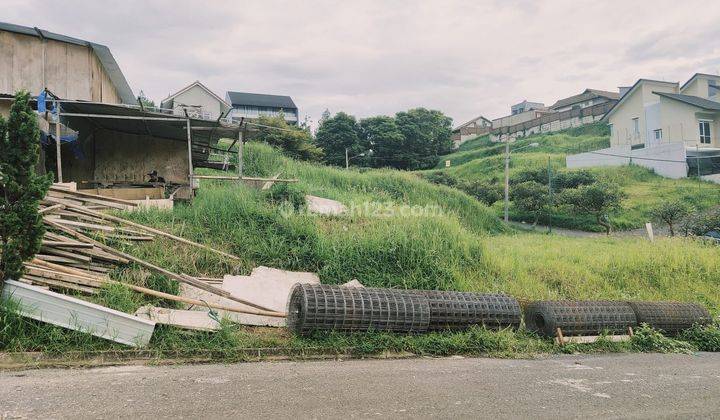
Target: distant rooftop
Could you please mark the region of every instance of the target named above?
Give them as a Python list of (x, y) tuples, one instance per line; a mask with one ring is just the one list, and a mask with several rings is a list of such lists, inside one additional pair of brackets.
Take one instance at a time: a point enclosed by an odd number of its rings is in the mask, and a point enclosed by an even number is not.
[(566, 98), (559, 100), (554, 104), (549, 107), (552, 109), (561, 108), (577, 103), (582, 102), (599, 97), (603, 97), (614, 100), (618, 100), (620, 96), (619, 92), (613, 92), (594, 89), (586, 89), (585, 91), (579, 94)]
[(226, 96), (227, 100), (232, 106), (243, 105), (289, 109), (298, 109), (291, 97), (282, 95), (256, 94), (257, 93), (238, 92), (228, 91)]

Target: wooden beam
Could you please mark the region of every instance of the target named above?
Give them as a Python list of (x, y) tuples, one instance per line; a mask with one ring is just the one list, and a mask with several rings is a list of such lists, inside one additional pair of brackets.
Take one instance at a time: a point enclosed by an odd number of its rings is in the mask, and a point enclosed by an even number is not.
[(225, 257), (238, 261), (243, 261), (240, 257), (227, 253), (193, 241), (180, 237), (171, 234), (158, 229), (153, 228), (118, 217), (87, 209), (81, 206), (68, 205), (68, 208), (74, 209), (80, 212), (94, 216), (102, 219), (116, 222), (122, 224), (135, 227), (147, 232), (155, 234), (189, 245), (204, 249)]

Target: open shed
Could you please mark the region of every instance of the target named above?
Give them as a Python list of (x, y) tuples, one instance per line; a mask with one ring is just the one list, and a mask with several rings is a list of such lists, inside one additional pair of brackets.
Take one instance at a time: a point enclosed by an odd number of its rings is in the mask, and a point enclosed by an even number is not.
[[(138, 107), (79, 101), (59, 100), (55, 102), (61, 125), (55, 125), (54, 135), (63, 142), (54, 142), (55, 148), (48, 147), (46, 156), (57, 155), (57, 176), (59, 182), (76, 182), (79, 188), (125, 188), (156, 187), (161, 184), (178, 198), (191, 198), (195, 168), (210, 166), (209, 159), (212, 150), (227, 152), (231, 149), (217, 148), (219, 138), (242, 139), (243, 128), (241, 124), (232, 124), (219, 120), (206, 120), (148, 111)], [(74, 133), (64, 132), (61, 126), (69, 127)], [(131, 198), (132, 191), (123, 198)]]

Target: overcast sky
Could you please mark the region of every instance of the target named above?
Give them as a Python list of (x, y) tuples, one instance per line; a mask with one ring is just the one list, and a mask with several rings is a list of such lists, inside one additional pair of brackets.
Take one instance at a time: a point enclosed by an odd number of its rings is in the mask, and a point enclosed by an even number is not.
[(291, 95), (304, 115), (316, 122), (323, 110), (344, 111), (360, 117), (385, 114), (420, 106), (441, 110), (453, 118), (456, 125), (481, 114), (493, 119), (508, 114), (510, 105), (525, 99), (549, 104), (588, 88), (614, 90), (641, 77), (684, 82), (695, 72), (718, 73), (720, 68), (720, 1), (580, 1), (576, 0), (420, 1), (209, 1), (67, 1), (0, 0), (3, 6), (0, 20), (44, 29), (108, 45), (136, 94), (141, 89), (156, 102), (198, 79), (224, 98), (225, 90)]

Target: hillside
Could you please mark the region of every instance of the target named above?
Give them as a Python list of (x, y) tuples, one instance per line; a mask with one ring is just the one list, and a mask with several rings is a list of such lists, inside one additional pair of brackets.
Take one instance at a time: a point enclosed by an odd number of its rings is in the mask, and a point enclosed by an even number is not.
[[(264, 144), (247, 144), (245, 160), (248, 175), (296, 177), (301, 181), (289, 187), (278, 186), (264, 192), (226, 181), (204, 181), (193, 203), (177, 205), (172, 212), (154, 211), (126, 213), (128, 217), (241, 256), (245, 261), (237, 264), (163, 238), (125, 250), (171, 270), (198, 276), (215, 277), (230, 273), (247, 274), (254, 266), (263, 265), (286, 269), (317, 271), (324, 283), (342, 283), (355, 278), (367, 286), (437, 289), (508, 293), (522, 299), (568, 298), (669, 299), (703, 302), (716, 314), (720, 303), (720, 248), (685, 238), (661, 239), (652, 244), (640, 239), (605, 238), (566, 238), (510, 231), (498, 220), (493, 211), (469, 196), (453, 188), (432, 184), (411, 173), (384, 170), (352, 171), (295, 161)], [(158, 328), (149, 349), (161, 356), (213, 351), (218, 357), (233, 360), (245, 357), (239, 348), (278, 347), (303, 353), (308, 349), (326, 352), (376, 353), (384, 350), (409, 351), (419, 354), (488, 354), (505, 356), (564, 351), (526, 332), (471, 330), (467, 332), (406, 336), (387, 334), (319, 334), (310, 338), (293, 337), (283, 330), (240, 327), (227, 323), (220, 332), (190, 334), (170, 327)], [(0, 307), (0, 350), (85, 351), (115, 349), (115, 344), (20, 318)], [(154, 300), (114, 285), (97, 297), (98, 302), (130, 314), (145, 303), (172, 307), (168, 302)], [(305, 192), (345, 202), (351, 214), (321, 218), (304, 212), (300, 201)], [(134, 265), (111, 273), (114, 278), (177, 294), (177, 286)], [(572, 351), (620, 351), (653, 349), (633, 343), (616, 344), (601, 343)]]
[[(678, 199), (693, 205), (697, 210), (704, 210), (720, 202), (720, 185), (688, 178), (676, 180), (660, 177), (647, 169), (636, 166), (594, 168), (589, 170), (600, 178), (618, 183), (627, 196), (621, 205), (621, 209), (611, 214), (611, 221), (615, 229), (626, 230), (643, 227), (647, 221), (651, 221), (650, 210), (664, 201)], [(539, 147), (527, 147), (512, 153), (510, 164), (511, 175), (528, 169), (547, 168), (549, 159), (553, 171), (566, 171), (564, 156), (609, 146), (609, 141), (601, 126), (594, 124), (553, 134), (530, 136), (512, 143), (511, 148), (517, 149), (535, 142), (539, 143)], [(504, 178), (504, 144), (491, 143), (488, 138), (471, 140), (473, 149), (459, 151), (440, 158), (438, 165), (439, 171), (425, 171), (425, 175), (441, 172), (458, 181), (482, 180), (493, 184), (502, 185)], [(566, 211), (555, 211), (552, 222), (555, 226), (594, 231), (602, 230), (591, 218), (580, 216)], [(511, 206), (511, 218), (515, 220), (532, 221), (531, 216), (518, 211)], [(502, 214), (503, 203), (499, 202), (492, 205), (498, 215)], [(446, 169), (444, 161), (451, 160), (451, 167)]]

